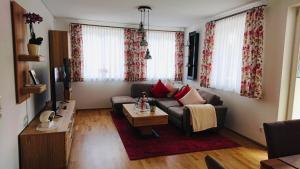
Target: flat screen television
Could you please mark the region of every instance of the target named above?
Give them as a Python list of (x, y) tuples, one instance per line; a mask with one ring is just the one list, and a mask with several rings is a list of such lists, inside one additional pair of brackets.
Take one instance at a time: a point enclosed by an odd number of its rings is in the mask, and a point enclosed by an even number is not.
[(65, 74), (64, 67), (56, 67), (52, 68), (51, 86), (51, 96), (52, 106), (52, 110), (56, 112), (58, 110), (59, 102), (65, 101), (64, 100), (64, 89), (65, 89), (64, 85), (64, 81), (66, 76)]
[(52, 110), (56, 112), (56, 114), (60, 104), (60, 102), (65, 102), (66, 100), (64, 96), (65, 90), (70, 88), (70, 64), (68, 59), (64, 59), (63, 66), (58, 67), (54, 67), (50, 68), (50, 73), (51, 79), (50, 77), (51, 87), (51, 94)]

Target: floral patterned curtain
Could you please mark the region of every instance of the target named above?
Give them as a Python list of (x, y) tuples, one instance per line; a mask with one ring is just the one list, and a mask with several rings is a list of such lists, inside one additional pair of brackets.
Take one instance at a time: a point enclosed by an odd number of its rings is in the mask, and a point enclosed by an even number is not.
[(175, 34), (176, 38), (175, 59), (175, 80), (178, 81), (182, 81), (183, 75), (184, 53), (184, 32), (176, 32)]
[(140, 42), (142, 38), (142, 33), (140, 33), (135, 29), (130, 28), (126, 28), (124, 29), (125, 39), (125, 79), (127, 81), (141, 81), (146, 80), (146, 61), (144, 58), (146, 50), (146, 47), (144, 47), (140, 46)]
[(82, 49), (82, 42), (83, 44), (82, 37), (82, 25), (78, 24), (70, 24), (71, 38), (71, 53), (72, 57), (71, 62), (71, 80), (75, 82), (82, 81), (83, 81), (83, 72), (82, 74), (83, 68)]
[(214, 42), (215, 26), (215, 22), (213, 21), (208, 23), (207, 23), (205, 27), (206, 27), (204, 43), (202, 54), (200, 79), (200, 86), (205, 87), (209, 87), (209, 81), (211, 70), (212, 57)]
[(262, 73), (263, 51), (263, 39), (264, 29), (263, 24), (264, 18), (264, 7), (257, 7), (247, 12), (246, 19), (245, 31), (244, 35), (243, 56), (242, 76), (241, 85), (241, 95), (251, 98), (262, 99)]

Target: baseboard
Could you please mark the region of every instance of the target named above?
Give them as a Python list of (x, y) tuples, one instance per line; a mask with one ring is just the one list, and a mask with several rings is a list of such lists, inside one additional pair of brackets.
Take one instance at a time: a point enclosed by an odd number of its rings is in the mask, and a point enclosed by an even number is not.
[(260, 143), (252, 139), (237, 132), (229, 128), (225, 127), (224, 126), (225, 129), (230, 131), (240, 136), (241, 137), (242, 137), (247, 140), (257, 145), (267, 149), (267, 146)]
[(108, 110), (113, 108), (109, 107), (107, 108), (91, 108), (81, 109), (77, 109), (77, 111), (82, 111), (95, 110)]

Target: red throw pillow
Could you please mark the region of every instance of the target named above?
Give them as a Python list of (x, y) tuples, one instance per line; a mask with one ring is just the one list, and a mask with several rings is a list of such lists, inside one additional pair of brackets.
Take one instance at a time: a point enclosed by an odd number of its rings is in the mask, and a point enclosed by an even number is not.
[(170, 92), (166, 86), (160, 81), (162, 80), (159, 80), (156, 85), (155, 85), (151, 88), (151, 92), (155, 98), (162, 98), (166, 97), (166, 95)]
[(187, 94), (191, 89), (188, 85), (186, 86), (174, 96), (177, 101), (181, 104), (182, 104), (179, 100)]

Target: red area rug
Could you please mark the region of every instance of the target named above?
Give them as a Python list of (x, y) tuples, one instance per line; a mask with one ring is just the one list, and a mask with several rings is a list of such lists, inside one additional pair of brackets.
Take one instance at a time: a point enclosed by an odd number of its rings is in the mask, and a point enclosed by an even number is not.
[(185, 136), (183, 132), (171, 125), (163, 125), (154, 127), (155, 131), (159, 133), (160, 137), (158, 138), (150, 137), (144, 138), (139, 135), (138, 131), (131, 127), (129, 123), (126, 118), (115, 114), (116, 113), (111, 112), (112, 118), (115, 125), (119, 133), (121, 139), (126, 150), (130, 160), (134, 160), (152, 157), (185, 153), (200, 151), (214, 150), (218, 149), (231, 148), (241, 146), (227, 138), (215, 133), (211, 133), (205, 132), (195, 134), (191, 137)]

